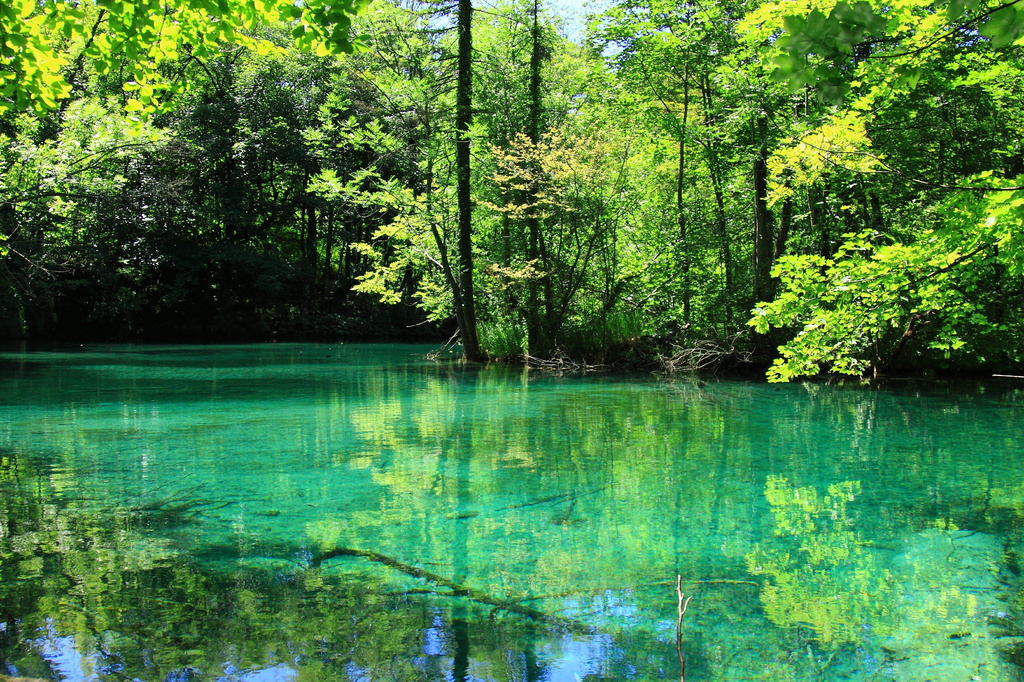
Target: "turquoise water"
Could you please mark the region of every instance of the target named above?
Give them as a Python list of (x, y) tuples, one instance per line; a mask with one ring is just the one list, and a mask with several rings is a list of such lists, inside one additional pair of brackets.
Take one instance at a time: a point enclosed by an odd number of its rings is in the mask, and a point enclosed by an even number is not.
[[(1024, 658), (1018, 555), (1024, 551), (1024, 392), (1014, 383), (960, 386), (899, 384), (875, 389), (665, 379), (646, 375), (558, 375), (507, 367), (465, 368), (448, 358), (426, 359), (428, 348), (392, 345), (263, 345), (219, 347), (86, 347), (70, 352), (0, 352), (0, 674), (63, 680), (643, 680), (680, 679), (680, 657), (689, 680), (1018, 680)], [(677, 575), (688, 604), (677, 639)]]

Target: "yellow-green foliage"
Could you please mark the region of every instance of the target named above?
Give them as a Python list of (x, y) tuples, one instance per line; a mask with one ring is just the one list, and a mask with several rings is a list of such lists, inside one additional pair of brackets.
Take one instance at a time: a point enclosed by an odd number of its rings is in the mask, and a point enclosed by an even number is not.
[(748, 568), (753, 574), (769, 576), (772, 581), (764, 586), (761, 595), (766, 614), (773, 623), (784, 627), (801, 626), (810, 628), (821, 643), (836, 646), (858, 641), (863, 623), (876, 623), (891, 589), (889, 574), (878, 566), (873, 556), (859, 542), (848, 506), (861, 492), (860, 481), (846, 481), (829, 486), (824, 497), (813, 488), (793, 486), (785, 477), (769, 476), (765, 492), (774, 520), (773, 541), (758, 545), (745, 557)]
[(117, 70), (127, 58), (130, 72), (123, 88), (132, 95), (126, 104), (126, 111), (137, 116), (157, 112), (168, 95), (180, 90), (181, 85), (160, 72), (160, 65), (177, 59), (186, 51), (197, 56), (215, 53), (224, 44), (243, 45), (264, 54), (279, 49), (270, 42), (254, 36), (252, 31), (262, 24), (283, 21), (292, 22), (292, 35), (299, 47), (324, 53), (350, 51), (355, 47), (348, 34), (351, 18), (368, 4), (369, 0), (294, 3), (289, 0), (257, 0), (253, 2), (229, 0), (92, 0), (83, 2), (16, 0), (0, 4), (0, 35), (4, 36), (0, 59), (0, 112), (33, 108), (40, 112), (52, 108), (72, 93), (68, 76), (73, 62), (85, 59), (101, 74)]
[[(1001, 266), (1013, 277), (1024, 272), (1024, 190), (1010, 189), (982, 194), (963, 192), (952, 194), (941, 207), (942, 227), (921, 233), (913, 243), (896, 243), (870, 232), (847, 235), (834, 258), (826, 259), (812, 254), (781, 257), (772, 274), (780, 279), (780, 293), (774, 301), (758, 303), (749, 322), (760, 334), (775, 326), (796, 329), (795, 336), (783, 346), (768, 375), (771, 381), (784, 381), (825, 370), (856, 376), (891, 365), (910, 339), (950, 356), (961, 349), (984, 353), (984, 349), (969, 348), (970, 333), (982, 331), (1001, 332), (1007, 328), (987, 317), (979, 278), (986, 268)], [(974, 181), (1012, 186), (987, 174)]]
[(836, 168), (859, 173), (884, 172), (883, 160), (873, 153), (864, 118), (857, 112), (848, 111), (830, 116), (826, 122), (804, 131), (799, 135), (782, 140), (779, 147), (769, 159), (768, 165), (771, 176), (770, 202), (775, 203), (792, 196), (795, 188), (810, 187)]

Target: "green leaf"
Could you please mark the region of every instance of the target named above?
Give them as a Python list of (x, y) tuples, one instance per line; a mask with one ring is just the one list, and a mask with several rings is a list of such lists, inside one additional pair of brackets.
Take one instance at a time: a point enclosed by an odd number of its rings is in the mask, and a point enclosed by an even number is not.
[(949, 1), (946, 7), (948, 20), (954, 22), (960, 19), (964, 16), (966, 10), (967, 2), (966, 0), (949, 0)]
[(819, 40), (829, 32), (831, 27), (829, 20), (820, 10), (813, 10), (807, 17), (806, 21), (802, 29), (802, 33), (815, 41)]
[(805, 17), (797, 15), (790, 15), (783, 18), (783, 25), (786, 31), (791, 35), (795, 35), (801, 32), (806, 21)]
[(862, 41), (866, 32), (862, 26), (846, 24), (842, 24), (839, 29), (835, 37), (837, 45), (841, 51), (847, 54), (852, 54), (854, 46)]
[(991, 39), (993, 47), (1004, 47), (1013, 43), (1024, 33), (1024, 17), (1016, 6), (1007, 6), (993, 13), (980, 29), (981, 34)]
[(899, 88), (914, 89), (917, 85), (922, 75), (923, 71), (921, 67), (909, 67), (903, 66), (896, 69), (897, 76), (896, 87)]

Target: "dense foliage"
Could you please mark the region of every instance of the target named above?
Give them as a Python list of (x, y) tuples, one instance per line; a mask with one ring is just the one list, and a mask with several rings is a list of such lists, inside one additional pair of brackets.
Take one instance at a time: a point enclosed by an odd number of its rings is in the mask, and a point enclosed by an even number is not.
[[(416, 0), (339, 4), (340, 13), (318, 17), (316, 5), (284, 11), (271, 2), (203, 34), (200, 18), (222, 16), (218, 3), (180, 2), (164, 17), (140, 3), (137, 21), (125, 19), (127, 3), (23, 3), (2, 12), (0, 152), (0, 332), (9, 337), (190, 339), (374, 337), (439, 333), (458, 325), (470, 357), (627, 361), (668, 368), (776, 358), (769, 377), (782, 381), (823, 370), (855, 374), (911, 369), (1019, 369), (1022, 363), (1024, 164), (1019, 13), (1014, 2), (874, 2), (621, 0), (592, 18), (583, 40), (568, 40), (559, 17), (537, 0), (508, 0), (479, 13), (466, 0), (448, 5)], [(348, 23), (367, 48), (349, 52)]]

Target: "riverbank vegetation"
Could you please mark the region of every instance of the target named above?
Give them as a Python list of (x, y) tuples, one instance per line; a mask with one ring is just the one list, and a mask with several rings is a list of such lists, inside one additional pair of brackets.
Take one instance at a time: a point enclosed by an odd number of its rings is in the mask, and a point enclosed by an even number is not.
[[(3, 22), (39, 28), (19, 38), (12, 28), (0, 58), (0, 249), (0, 335), (37, 340), (192, 340), (447, 338), (457, 331), (468, 359), (615, 362), (663, 370), (762, 362), (779, 381), (827, 370), (858, 375), (899, 370), (1019, 370), (1024, 362), (1023, 124), (1021, 40), (1024, 19), (1016, 3), (903, 0), (897, 3), (622, 0), (591, 16), (585, 35), (567, 38), (564, 19), (539, 0), (511, 0), (488, 4), (379, 0), (342, 6), (335, 15), (253, 14), (202, 39), (200, 18), (218, 14), (214, 5), (114, 22), (119, 2), (78, 6), (77, 30), (44, 21), (73, 10), (50, 2), (6, 9)], [(145, 35), (144, 48), (121, 37)]]

